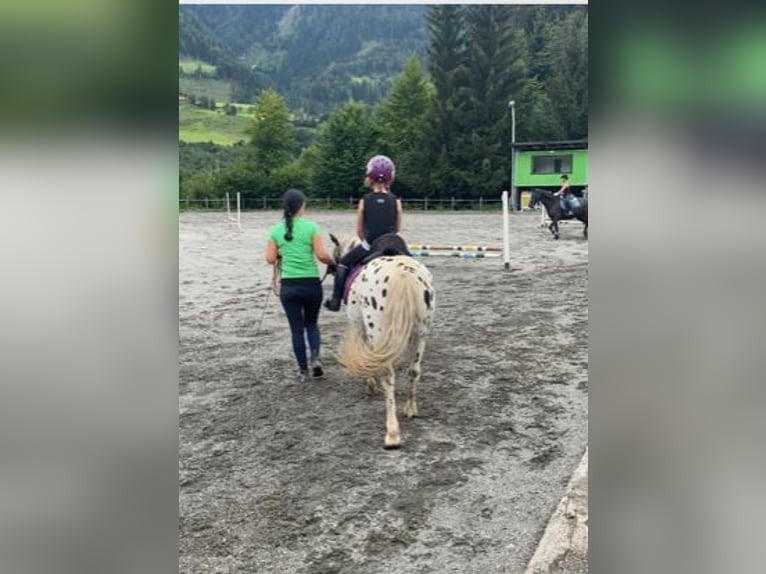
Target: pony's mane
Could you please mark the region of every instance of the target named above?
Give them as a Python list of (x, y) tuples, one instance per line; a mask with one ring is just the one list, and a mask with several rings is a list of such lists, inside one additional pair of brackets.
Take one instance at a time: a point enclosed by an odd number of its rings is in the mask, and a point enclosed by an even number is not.
[(553, 198), (554, 196), (553, 192), (550, 191), (545, 189), (538, 188), (534, 188), (532, 193), (536, 193), (542, 196), (548, 198)]

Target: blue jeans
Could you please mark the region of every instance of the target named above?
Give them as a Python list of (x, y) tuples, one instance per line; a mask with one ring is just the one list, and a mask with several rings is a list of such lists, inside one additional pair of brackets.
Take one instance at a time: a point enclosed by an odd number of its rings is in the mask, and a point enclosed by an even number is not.
[(579, 207), (579, 200), (571, 195), (567, 195), (561, 198), (561, 202), (562, 206), (565, 211), (572, 211), (578, 207)]
[(321, 283), (318, 278), (306, 278), (304, 279), (283, 279), (280, 291), (280, 299), (287, 316), (292, 336), (292, 344), (295, 357), (300, 369), (307, 369), (306, 337), (312, 354), (318, 357), (320, 348), (320, 334), (317, 322), (323, 294)]

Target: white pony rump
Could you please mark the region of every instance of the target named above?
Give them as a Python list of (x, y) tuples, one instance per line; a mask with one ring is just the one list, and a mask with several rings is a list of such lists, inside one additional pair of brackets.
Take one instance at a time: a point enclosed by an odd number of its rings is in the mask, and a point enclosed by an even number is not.
[(369, 387), (379, 382), (386, 395), (387, 431), (384, 444), (385, 448), (398, 448), (400, 443), (398, 423), (396, 417), (394, 393), (395, 378), (394, 369), (400, 363), (409, 362), (410, 396), (403, 410), (408, 417), (416, 416), (415, 387), (420, 378), (421, 363), (435, 305), (435, 294), (432, 284), (432, 277), (425, 265), (408, 256), (381, 256), (366, 264), (350, 287), (347, 308), (350, 323), (342, 341), (337, 358), (349, 374), (366, 379)]

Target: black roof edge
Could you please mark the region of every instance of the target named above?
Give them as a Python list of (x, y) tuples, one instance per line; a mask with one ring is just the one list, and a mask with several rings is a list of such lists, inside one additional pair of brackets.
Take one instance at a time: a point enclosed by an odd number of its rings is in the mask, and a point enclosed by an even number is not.
[(578, 149), (588, 149), (588, 139), (583, 140), (554, 141), (540, 142), (517, 142), (512, 144), (513, 147), (519, 150), (555, 150)]

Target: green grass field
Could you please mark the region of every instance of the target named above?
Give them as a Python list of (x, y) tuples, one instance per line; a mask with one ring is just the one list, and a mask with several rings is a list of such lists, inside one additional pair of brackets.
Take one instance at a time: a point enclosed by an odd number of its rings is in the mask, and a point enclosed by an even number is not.
[(217, 70), (216, 66), (207, 63), (200, 60), (185, 58), (179, 60), (179, 66), (183, 71), (185, 73), (190, 74), (196, 72), (200, 67), (203, 74), (214, 76)]
[(249, 137), (246, 132), (250, 122), (250, 116), (246, 115), (228, 116), (221, 111), (206, 110), (187, 104), (179, 104), (179, 140), (187, 142), (211, 142), (222, 145), (231, 145), (241, 140), (247, 141)]
[(229, 81), (214, 79), (202, 79), (183, 77), (179, 77), (179, 93), (192, 94), (199, 96), (204, 96), (215, 99), (216, 102), (225, 103), (231, 100), (232, 87)]

